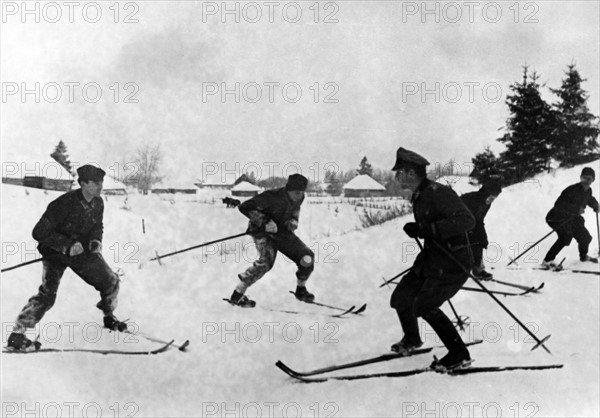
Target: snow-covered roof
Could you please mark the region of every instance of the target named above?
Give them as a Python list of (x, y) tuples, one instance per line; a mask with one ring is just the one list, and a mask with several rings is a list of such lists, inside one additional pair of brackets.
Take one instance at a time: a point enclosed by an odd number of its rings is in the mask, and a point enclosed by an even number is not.
[(355, 177), (343, 186), (343, 189), (354, 190), (386, 190), (385, 187), (373, 179), (373, 178), (366, 174), (362, 174), (364, 175), (359, 175)]
[(2, 163), (2, 177), (15, 178), (23, 178), (27, 176), (42, 177), (54, 180), (68, 180), (73, 181), (73, 176), (61, 165), (49, 155), (39, 151), (31, 150), (31, 152), (24, 155), (14, 156), (3, 156)]
[(103, 189), (106, 190), (116, 190), (121, 189), (126, 190), (126, 188), (125, 184), (117, 180), (111, 176), (107, 174), (104, 178), (103, 183)]
[(254, 185), (248, 182), (244, 181), (238, 184), (231, 189), (233, 191), (261, 191), (260, 187)]

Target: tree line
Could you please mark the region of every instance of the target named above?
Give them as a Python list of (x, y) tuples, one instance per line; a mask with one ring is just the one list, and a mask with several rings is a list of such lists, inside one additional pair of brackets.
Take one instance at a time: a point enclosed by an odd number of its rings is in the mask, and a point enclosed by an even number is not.
[(505, 149), (497, 157), (489, 146), (482, 152), (475, 155), (472, 160), (474, 168), (471, 174), (480, 184), (491, 178), (499, 179), (504, 185), (515, 184), (544, 171), (548, 171), (554, 165), (568, 167), (593, 161), (600, 157), (598, 139), (600, 132), (598, 117), (590, 113), (587, 104), (589, 96), (580, 86), (585, 80), (580, 75), (574, 64), (569, 65), (559, 88), (548, 88), (558, 99), (550, 105), (542, 97), (540, 89), (546, 85), (539, 85), (539, 76), (535, 71), (530, 72), (528, 67), (524, 65), (522, 80), (510, 85), (511, 92), (505, 100), (509, 110), (509, 116), (503, 129), (504, 133), (497, 141), (505, 145)]

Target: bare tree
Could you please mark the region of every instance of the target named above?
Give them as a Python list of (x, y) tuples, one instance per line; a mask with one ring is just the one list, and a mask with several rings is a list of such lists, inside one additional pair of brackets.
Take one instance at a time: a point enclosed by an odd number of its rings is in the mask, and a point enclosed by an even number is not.
[(161, 179), (158, 175), (159, 167), (162, 157), (159, 145), (153, 145), (147, 142), (138, 146), (135, 155), (135, 162), (137, 170), (136, 176), (138, 190), (145, 195), (151, 190), (152, 185)]

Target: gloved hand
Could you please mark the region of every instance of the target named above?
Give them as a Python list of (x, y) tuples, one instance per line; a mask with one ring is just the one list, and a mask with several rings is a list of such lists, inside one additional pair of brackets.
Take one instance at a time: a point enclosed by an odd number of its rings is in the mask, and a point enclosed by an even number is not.
[(277, 224), (272, 220), (270, 220), (265, 226), (265, 232), (275, 234), (273, 233), (277, 233), (278, 229)]
[(425, 224), (420, 226), (415, 222), (408, 222), (403, 228), (409, 237), (414, 238), (433, 238), (434, 234), (433, 227), (429, 225)]
[(403, 228), (406, 234), (411, 238), (418, 238), (419, 234), (419, 227), (417, 223), (415, 222), (410, 222), (405, 224)]
[(101, 241), (97, 240), (91, 240), (89, 243), (89, 249), (91, 253), (96, 254), (101, 253), (102, 249), (102, 245)]
[(287, 221), (286, 221), (285, 225), (287, 229), (291, 232), (295, 231), (298, 227), (298, 221), (295, 219), (291, 219)]
[(69, 256), (75, 256), (83, 253), (84, 251), (84, 249), (81, 243), (77, 241), (74, 243), (73, 243), (69, 249), (68, 254), (69, 252)]

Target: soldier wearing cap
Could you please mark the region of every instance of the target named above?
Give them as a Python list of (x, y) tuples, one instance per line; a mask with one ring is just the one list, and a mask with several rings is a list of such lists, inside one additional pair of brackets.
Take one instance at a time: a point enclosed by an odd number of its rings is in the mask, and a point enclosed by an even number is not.
[(485, 265), (483, 261), (483, 250), (487, 248), (489, 243), (484, 220), (490, 208), (492, 203), (500, 194), (502, 190), (501, 182), (491, 179), (486, 181), (478, 191), (467, 193), (460, 196), (462, 200), (474, 216), (476, 223), (474, 228), (469, 234), (469, 241), (472, 247), (474, 260), (472, 274), (477, 278), (483, 280), (489, 280), (493, 278), (493, 275), (485, 270)]
[(579, 253), (580, 261), (598, 263), (598, 259), (588, 255), (589, 245), (592, 239), (591, 235), (585, 226), (585, 221), (582, 215), (587, 205), (598, 214), (600, 208), (598, 202), (592, 195), (591, 185), (595, 180), (595, 171), (590, 167), (584, 167), (581, 173), (580, 181), (564, 189), (552, 208), (548, 213), (546, 217), (546, 221), (550, 227), (557, 232), (558, 238), (549, 250), (543, 261), (542, 266), (549, 269), (555, 269), (560, 268), (554, 261), (555, 258), (562, 249), (570, 244), (573, 238), (577, 241)]
[(16, 350), (31, 351), (40, 347), (40, 343), (29, 340), (25, 335), (27, 328), (33, 328), (54, 304), (61, 278), (67, 266), (100, 293), (101, 300), (96, 306), (104, 313), (104, 326), (112, 330), (125, 331), (126, 324), (117, 320), (113, 313), (117, 305), (117, 297), (119, 289), (119, 278), (106, 263), (101, 254), (103, 233), (103, 217), (104, 205), (101, 194), (105, 172), (100, 168), (88, 164), (80, 167), (77, 171), (80, 188), (66, 193), (51, 202), (33, 230), (32, 235), (38, 243), (38, 249), (43, 257), (43, 267), (42, 282), (37, 294), (31, 297), (18, 316), (13, 331), (9, 337), (8, 346)]
[[(408, 236), (415, 239), (424, 238), (424, 244), (411, 269), (402, 279), (393, 292), (390, 304), (397, 312), (404, 335), (401, 341), (392, 345), (392, 350), (406, 356), (422, 345), (417, 318), (422, 317), (438, 335), (448, 350), (448, 354), (441, 359), (433, 362), (431, 368), (450, 369), (467, 365), (471, 362), (470, 355), (465, 345), (450, 319), (443, 312), (439, 307), (446, 301), (455, 295), (469, 277), (463, 268), (470, 269), (472, 265), (472, 258), (468, 244), (467, 233), (476, 225), (472, 214), (454, 191), (448, 187), (427, 179), (426, 167), (430, 163), (419, 154), (399, 147), (393, 171), (397, 171), (397, 177), (405, 176), (403, 181), (411, 184), (415, 188), (411, 200), (415, 221), (405, 224), (404, 229)], [(451, 254), (454, 260), (446, 254)]]
[(308, 179), (300, 174), (294, 174), (289, 177), (285, 187), (266, 191), (242, 203), (238, 208), (249, 220), (247, 232), (253, 237), (258, 253), (258, 259), (245, 271), (238, 275), (239, 282), (230, 299), (230, 303), (243, 307), (255, 307), (255, 301), (248, 299), (245, 295), (246, 290), (272, 268), (278, 251), (292, 260), (298, 267), (296, 274), (297, 279), (296, 298), (303, 301), (310, 302), (314, 301), (314, 295), (306, 290), (306, 283), (314, 268), (314, 253), (294, 233), (298, 226), (300, 207), (304, 199), (304, 194), (308, 184)]

